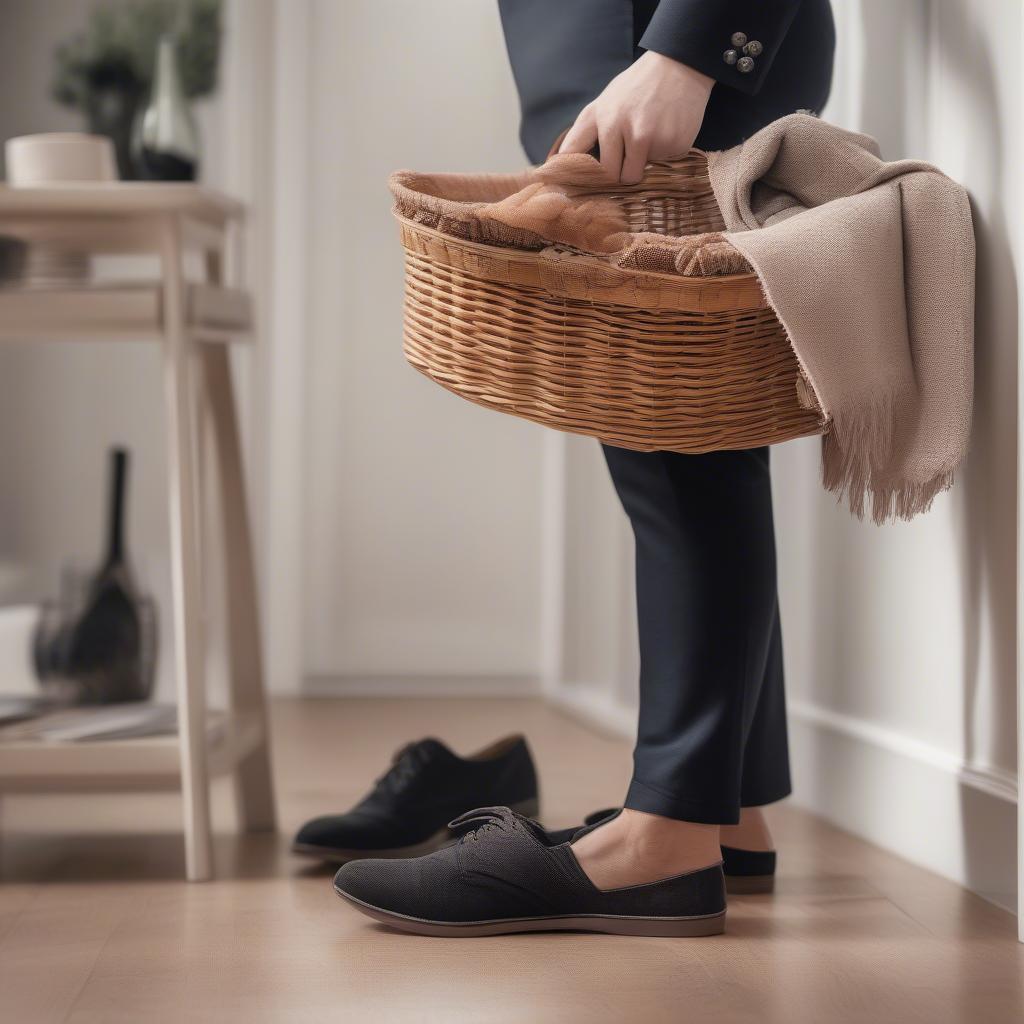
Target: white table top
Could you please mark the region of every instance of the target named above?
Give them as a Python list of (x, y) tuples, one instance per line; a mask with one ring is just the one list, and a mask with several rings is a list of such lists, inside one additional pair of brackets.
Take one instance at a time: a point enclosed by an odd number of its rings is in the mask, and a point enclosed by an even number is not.
[(89, 182), (56, 184), (36, 187), (12, 187), (0, 184), (0, 220), (5, 216), (73, 217), (78, 216), (141, 216), (168, 213), (188, 214), (202, 220), (217, 223), (241, 218), (245, 211), (244, 204), (214, 189), (193, 183), (145, 182)]

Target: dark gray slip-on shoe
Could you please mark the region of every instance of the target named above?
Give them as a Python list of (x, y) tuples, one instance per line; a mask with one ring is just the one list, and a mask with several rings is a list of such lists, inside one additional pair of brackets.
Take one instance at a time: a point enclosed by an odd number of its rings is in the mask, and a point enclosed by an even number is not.
[(705, 936), (723, 932), (726, 909), (724, 883), (720, 864), (648, 884), (610, 890), (597, 889), (580, 866), (568, 842), (552, 842), (557, 838), (534, 821), (505, 807), (489, 807), (468, 812), (450, 823), (454, 830), (463, 832), (455, 844), (427, 856), (403, 860), (368, 859), (350, 862), (339, 870), (333, 882), (337, 894), (365, 915), (394, 928), (423, 935), (471, 937), (533, 931), (583, 930), (628, 935), (669, 936)]
[[(727, 893), (739, 895), (773, 893), (777, 859), (775, 851), (755, 851), (721, 845), (723, 868)], [(620, 814), (620, 808), (609, 808), (594, 812), (584, 818), (584, 826), (593, 827)], [(570, 841), (582, 826), (554, 831), (548, 833), (557, 841)]]

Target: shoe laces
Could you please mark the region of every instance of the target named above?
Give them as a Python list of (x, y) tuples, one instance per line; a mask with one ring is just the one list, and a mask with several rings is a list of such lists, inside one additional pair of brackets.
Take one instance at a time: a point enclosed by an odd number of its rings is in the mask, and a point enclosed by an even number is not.
[(393, 756), (391, 766), (375, 782), (375, 789), (382, 789), (397, 795), (404, 791), (417, 776), (430, 759), (428, 752), (421, 743), (410, 742), (399, 749)]
[(503, 805), (473, 809), (450, 821), (448, 828), (454, 832), (467, 829), (459, 838), (459, 843), (478, 841), (481, 836), (491, 831), (510, 831), (517, 827), (514, 811)]

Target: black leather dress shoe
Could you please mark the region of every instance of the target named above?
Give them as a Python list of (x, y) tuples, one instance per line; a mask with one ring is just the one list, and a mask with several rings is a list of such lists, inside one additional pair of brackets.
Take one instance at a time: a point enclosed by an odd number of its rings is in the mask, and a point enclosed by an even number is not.
[[(737, 895), (773, 893), (776, 867), (776, 852), (747, 850), (721, 845), (726, 892)], [(584, 819), (584, 826), (594, 826), (615, 816), (620, 812), (620, 808), (609, 808), (593, 812)], [(574, 836), (581, 826), (549, 832), (558, 841), (568, 841)]]
[(672, 936), (712, 935), (723, 931), (726, 910), (723, 877), (719, 864), (648, 884), (608, 890), (596, 889), (579, 864), (568, 842), (552, 842), (556, 837), (531, 820), (503, 806), (471, 810), (450, 824), (462, 833), (455, 844), (427, 856), (403, 860), (366, 859), (350, 862), (339, 870), (333, 883), (337, 894), (366, 916), (401, 930), (425, 935), (469, 937), (533, 931), (580, 930), (629, 935)]
[(395, 756), (389, 770), (379, 778), (371, 792), (347, 813), (316, 818), (299, 829), (292, 851), (324, 860), (342, 862), (365, 857), (388, 858), (413, 857), (428, 853), (452, 842), (455, 837), (446, 824), (469, 808), (502, 802), (530, 815), (538, 812), (537, 776), (530, 751), (523, 736), (510, 736), (465, 759), (432, 737), (404, 746)]

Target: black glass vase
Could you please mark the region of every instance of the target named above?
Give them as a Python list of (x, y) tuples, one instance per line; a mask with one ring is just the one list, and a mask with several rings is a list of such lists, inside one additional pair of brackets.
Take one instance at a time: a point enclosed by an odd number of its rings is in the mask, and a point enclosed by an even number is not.
[(173, 38), (166, 36), (160, 39), (157, 55), (156, 71), (152, 92), (148, 103), (137, 118), (132, 147), (133, 161), (138, 177), (145, 180), (176, 181), (192, 181), (198, 177), (200, 153), (198, 132), (193, 114), (183, 90), (177, 62), (177, 54)]

